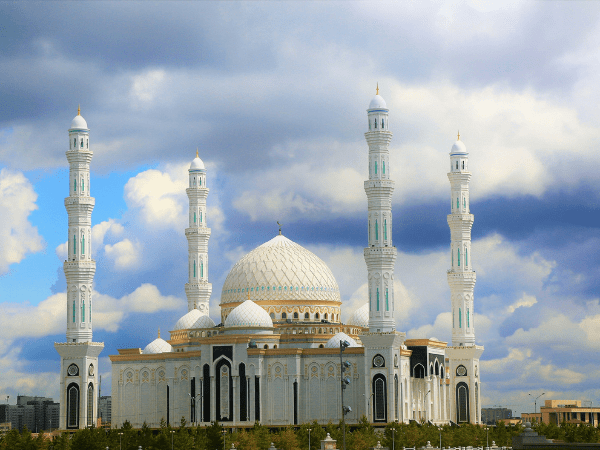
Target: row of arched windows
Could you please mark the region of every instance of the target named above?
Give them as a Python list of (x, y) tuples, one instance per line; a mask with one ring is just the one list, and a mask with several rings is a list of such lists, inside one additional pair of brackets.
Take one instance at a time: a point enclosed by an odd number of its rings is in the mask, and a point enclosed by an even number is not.
[(453, 169), (458, 170), (460, 166), (462, 168), (459, 170), (466, 170), (465, 160), (456, 160), (454, 166), (454, 168), (452, 162), (451, 163), (451, 172)]
[[(464, 267), (468, 267), (468, 247), (464, 247)], [(457, 267), (461, 267), (461, 251), (459, 247), (457, 250)], [(454, 267), (454, 251), (452, 251), (452, 267)]]
[(369, 118), (369, 130), (376, 130), (378, 129), (385, 130), (386, 128), (385, 118), (382, 117), (379, 122), (377, 117), (376, 116), (372, 122)]
[[(77, 138), (75, 137), (70, 147), (72, 149), (77, 149)], [(84, 140), (82, 137), (80, 140), (80, 148), (84, 149)], [(89, 148), (89, 140), (87, 137), (85, 140), (85, 147), (86, 149)]]
[(197, 176), (194, 176), (190, 178), (190, 181), (189, 186), (192, 187), (197, 187), (195, 186), (202, 187), (203, 185), (203, 180), (201, 176), (195, 177)]
[[(458, 308), (458, 324), (459, 328), (462, 328), (462, 308)], [(467, 329), (471, 328), (470, 327), (470, 309), (468, 308), (467, 307), (466, 324)], [(453, 328), (455, 327), (454, 312), (453, 310)]]
[[(329, 316), (332, 321), (336, 321), (336, 316), (339, 320), (339, 314), (332, 313), (331, 316), (327, 313), (324, 313), (322, 317), (323, 320), (329, 320)], [(288, 320), (288, 312), (282, 312), (280, 316), (281, 320)], [(299, 312), (293, 312), (290, 318), (293, 318), (295, 320), (299, 320)], [(321, 320), (321, 316), (317, 311), (312, 318), (317, 321)], [(305, 311), (304, 316), (304, 320), (310, 320), (310, 313)], [(276, 313), (272, 312), (269, 314), (272, 320), (276, 320), (277, 318)]]

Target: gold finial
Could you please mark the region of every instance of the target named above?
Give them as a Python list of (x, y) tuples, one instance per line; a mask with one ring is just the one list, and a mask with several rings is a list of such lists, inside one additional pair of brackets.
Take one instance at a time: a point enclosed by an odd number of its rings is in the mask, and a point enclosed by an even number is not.
[(160, 328), (158, 328), (158, 338), (162, 337), (160, 335)]
[(379, 95), (379, 92), (378, 83), (377, 81), (376, 95)]
[(460, 140), (460, 134), (458, 130), (457, 136), (457, 140)]
[(279, 223), (279, 221), (277, 221), (277, 225), (279, 226), (279, 235), (283, 234), (281, 232), (282, 228), (282, 224)]
[(196, 157), (197, 159), (199, 156), (198, 148), (197, 146)]
[(80, 105), (78, 105), (78, 114), (77, 114), (79, 117), (80, 113)]
[(247, 288), (247, 299), (250, 300), (250, 290), (251, 289)]

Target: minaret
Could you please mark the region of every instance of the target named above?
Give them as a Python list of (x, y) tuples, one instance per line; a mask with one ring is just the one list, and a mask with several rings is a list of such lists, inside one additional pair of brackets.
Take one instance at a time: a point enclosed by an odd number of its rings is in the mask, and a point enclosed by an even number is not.
[(446, 217), (451, 231), (451, 268), (448, 272), (447, 277), (451, 292), (452, 311), (453, 317), (452, 346), (469, 346), (475, 344), (475, 336), (473, 314), (473, 292), (477, 274), (472, 270), (471, 251), (471, 230), (474, 219), (469, 207), (469, 182), (471, 174), (468, 170), (468, 154), (459, 134), (451, 150), (450, 155), (451, 170), (448, 174), (451, 187), (451, 213)]
[(389, 144), (393, 134), (389, 131), (388, 112), (384, 99), (380, 96), (378, 86), (376, 96), (371, 100), (368, 110), (368, 126), (369, 130), (365, 135), (369, 148), (369, 179), (363, 183), (368, 200), (368, 247), (363, 250), (368, 272), (369, 302), (369, 332), (386, 332), (395, 331), (396, 324), (394, 314), (395, 307), (393, 282), (394, 278), (394, 268), (397, 252), (392, 243), (392, 217), (391, 202), (395, 182), (390, 179)]
[(69, 196), (65, 198), (65, 205), (68, 215), (68, 254), (63, 266), (67, 284), (67, 320), (66, 343), (55, 343), (55, 347), (61, 357), (60, 424), (60, 429), (75, 429), (96, 425), (97, 403), (95, 392), (98, 357), (105, 344), (92, 342), (92, 327), (93, 307), (92, 298), (93, 282), (96, 266), (91, 254), (91, 215), (96, 200), (90, 196), (90, 175), (89, 166), (93, 154), (89, 145), (89, 129), (78, 108), (78, 115), (73, 119), (69, 133), (69, 150), (65, 153), (70, 166), (69, 187)]
[(188, 312), (196, 308), (202, 313), (208, 315), (209, 311), (209, 301), (213, 286), (208, 281), (208, 241), (210, 237), (211, 231), (207, 226), (206, 201), (209, 190), (206, 184), (206, 172), (205, 167), (197, 152), (196, 157), (192, 162), (189, 169), (189, 186), (186, 190), (189, 201), (189, 226), (185, 231), (188, 242), (188, 263), (189, 279), (185, 286), (186, 295), (188, 300)]
[(452, 322), (452, 346), (445, 350), (449, 362), (448, 373), (450, 381), (451, 420), (458, 423), (468, 422), (473, 423), (481, 423), (481, 389), (479, 369), (479, 360), (484, 348), (475, 344), (474, 313), (473, 293), (477, 274), (472, 270), (471, 231), (474, 217), (470, 212), (469, 183), (471, 175), (468, 166), (468, 154), (459, 134), (450, 153), (450, 171), (448, 175), (451, 188), (451, 213), (447, 217), (451, 233), (451, 269), (446, 273), (451, 292)]

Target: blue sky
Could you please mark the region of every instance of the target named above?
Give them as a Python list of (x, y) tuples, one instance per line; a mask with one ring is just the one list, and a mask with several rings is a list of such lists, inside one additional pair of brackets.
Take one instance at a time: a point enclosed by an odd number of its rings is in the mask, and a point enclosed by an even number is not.
[(600, 298), (599, 125), (600, 6), (592, 2), (453, 2), (37, 2), (0, 3), (0, 312), (0, 400), (18, 393), (57, 396), (59, 360), (52, 343), (65, 340), (65, 281), (62, 269), (67, 218), (63, 203), (68, 188), (67, 131), (79, 104), (91, 130), (94, 255), (96, 260), (94, 340), (106, 342), (100, 368), (106, 393), (111, 383), (108, 356), (120, 348), (146, 346), (161, 328), (165, 334), (186, 311), (186, 170), (197, 148), (208, 169), (210, 244), (211, 315), (218, 321), (220, 289), (230, 268), (241, 256), (274, 236), (281, 220), (286, 236), (315, 252), (330, 266), (340, 286), (345, 317), (366, 301), (366, 270), (361, 251), (366, 241), (366, 198), (362, 185), (367, 176), (366, 110), (377, 82), (390, 110), (391, 173), (396, 182), (393, 237), (398, 250), (395, 293), (400, 299), (397, 327), (411, 337), (450, 339), (450, 299), (445, 272), (449, 266), (449, 211), (448, 154), (458, 130), (470, 154), (472, 212), (474, 216), (472, 261), (477, 274), (475, 297), (477, 341), (485, 346), (481, 371), (483, 406), (506, 405), (518, 414), (533, 410), (530, 393), (548, 398), (599, 401)]

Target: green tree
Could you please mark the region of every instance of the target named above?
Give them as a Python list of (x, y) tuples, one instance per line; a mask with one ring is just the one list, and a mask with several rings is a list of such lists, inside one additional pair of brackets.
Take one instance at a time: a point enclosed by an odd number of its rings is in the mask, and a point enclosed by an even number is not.
[(219, 450), (223, 448), (223, 435), (222, 431), (224, 430), (222, 426), (217, 422), (214, 422), (213, 424), (206, 428), (207, 438), (207, 450)]
[(274, 436), (273, 441), (278, 449), (287, 450), (300, 450), (300, 446), (296, 434), (292, 428), (288, 427), (281, 430)]
[(311, 423), (306, 423), (300, 426), (297, 432), (297, 435), (302, 449), (308, 448), (309, 444), (309, 434), (308, 429), (311, 428), (310, 437), (310, 450), (315, 450), (320, 449), (320, 441), (326, 438), (326, 431), (316, 420)]

